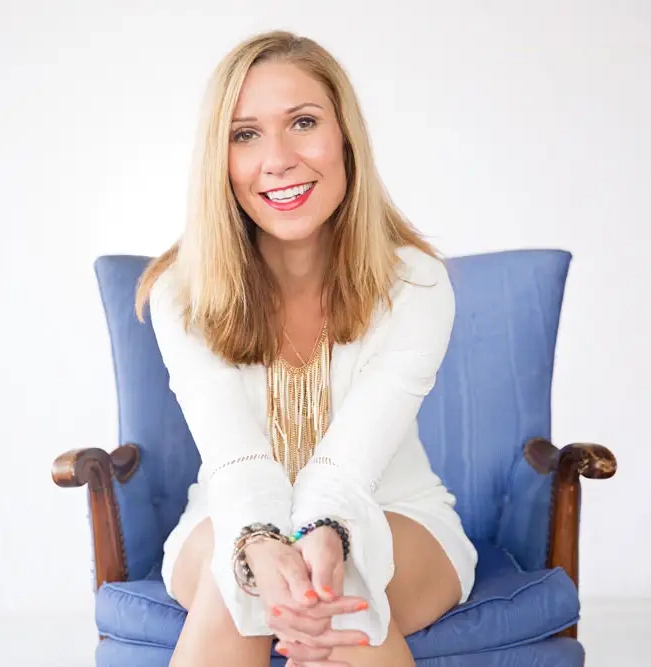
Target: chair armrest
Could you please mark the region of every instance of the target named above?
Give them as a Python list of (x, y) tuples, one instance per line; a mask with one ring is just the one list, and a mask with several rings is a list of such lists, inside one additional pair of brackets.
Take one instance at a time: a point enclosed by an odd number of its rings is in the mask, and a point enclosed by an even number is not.
[(592, 479), (607, 479), (615, 474), (617, 467), (616, 457), (605, 447), (597, 444), (581, 443), (570, 444), (560, 449), (544, 438), (535, 438), (525, 443), (525, 457), (534, 470), (543, 475), (553, 473), (554, 477), (548, 555), (548, 567), (563, 566), (578, 587), (578, 555), (580, 498), (580, 476)]
[[(609, 449), (598, 444), (582, 443), (574, 443), (559, 449), (545, 438), (534, 438), (526, 443), (524, 453), (526, 459), (535, 471), (544, 475), (554, 473), (552, 492), (551, 519), (547, 560), (547, 566), (551, 568), (559, 566), (565, 570), (578, 588), (579, 582), (579, 528), (581, 493), (580, 476), (592, 479), (606, 479), (613, 476), (617, 469), (617, 460)], [(576, 638), (576, 626), (561, 633)]]
[(568, 445), (560, 450), (547, 440), (540, 438), (534, 438), (525, 445), (525, 455), (527, 460), (536, 471), (542, 474), (548, 474), (552, 472), (560, 472), (565, 474), (581, 476), (591, 479), (606, 479), (612, 477), (617, 469), (617, 462), (615, 457), (609, 449), (602, 445), (585, 443), (576, 443)]
[(122, 484), (129, 480), (137, 469), (140, 461), (140, 452), (136, 445), (128, 444), (119, 447), (110, 454), (100, 448), (94, 448), (70, 450), (56, 458), (52, 467), (52, 478), (57, 485), (63, 487), (80, 487), (88, 484), (94, 551), (96, 589), (108, 581), (127, 581), (128, 572), (119, 514), (113, 487), (113, 477)]

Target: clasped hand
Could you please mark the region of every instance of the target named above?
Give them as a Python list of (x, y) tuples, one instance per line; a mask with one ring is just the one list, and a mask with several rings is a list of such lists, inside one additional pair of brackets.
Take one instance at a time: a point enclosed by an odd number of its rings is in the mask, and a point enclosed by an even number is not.
[(343, 549), (338, 534), (327, 526), (316, 529), (292, 545), (288, 545), (272, 540), (253, 543), (246, 550), (247, 560), (254, 574), (257, 588), (268, 615), (268, 625), (280, 639), (275, 651), (290, 658), (288, 665), (299, 667), (303, 663), (309, 663), (310, 667), (322, 664), (328, 667), (347, 667), (347, 663), (329, 660), (334, 647), (368, 645), (369, 639), (365, 632), (350, 630), (335, 630), (331, 627), (332, 617), (337, 614), (354, 613), (368, 608), (368, 603), (360, 597), (343, 596), (344, 572)]

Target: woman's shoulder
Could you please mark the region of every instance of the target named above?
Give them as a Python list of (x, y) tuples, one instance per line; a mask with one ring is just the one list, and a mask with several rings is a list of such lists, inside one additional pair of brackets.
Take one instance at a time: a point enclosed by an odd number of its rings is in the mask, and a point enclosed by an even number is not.
[(151, 286), (149, 294), (149, 300), (152, 317), (154, 317), (161, 312), (169, 314), (176, 313), (178, 316), (182, 310), (179, 305), (180, 283), (176, 265), (173, 263), (163, 270), (155, 279)]
[(396, 254), (401, 261), (401, 267), (399, 273), (401, 287), (412, 283), (418, 286), (437, 288), (450, 293), (452, 289), (447, 268), (444, 259), (429, 254), (423, 250), (413, 245), (407, 245), (396, 248)]
[(195, 325), (187, 323), (187, 306), (184, 301), (178, 269), (172, 264), (164, 269), (156, 278), (149, 291), (149, 300), (151, 324), (161, 353), (170, 373), (170, 365), (174, 365), (176, 376), (185, 376), (189, 373), (195, 373), (198, 379), (205, 372), (211, 373), (218, 369), (230, 368), (221, 355), (213, 352), (205, 337)]
[[(455, 296), (444, 260), (425, 252), (414, 245), (397, 247), (395, 252), (400, 262), (395, 280), (390, 293), (391, 304), (383, 303), (377, 310), (369, 329), (381, 336), (388, 331), (402, 328), (401, 322), (408, 321), (410, 327), (416, 321), (423, 327), (430, 322), (435, 327), (444, 329), (451, 325), (456, 311)], [(375, 340), (375, 335), (369, 335), (368, 340)]]
[(447, 341), (451, 332), (456, 312), (455, 296), (444, 260), (426, 252), (415, 246), (401, 246), (394, 251), (401, 262), (390, 296), (390, 304), (385, 303), (377, 310), (363, 344), (362, 366), (381, 346), (393, 346), (397, 349), (439, 349), (440, 341)]
[(152, 326), (159, 341), (161, 336), (169, 335), (178, 340), (191, 339), (197, 338), (193, 327), (188, 327), (186, 318), (187, 310), (187, 302), (185, 302), (178, 267), (173, 263), (163, 269), (160, 274), (156, 277), (151, 285), (148, 296), (149, 312)]

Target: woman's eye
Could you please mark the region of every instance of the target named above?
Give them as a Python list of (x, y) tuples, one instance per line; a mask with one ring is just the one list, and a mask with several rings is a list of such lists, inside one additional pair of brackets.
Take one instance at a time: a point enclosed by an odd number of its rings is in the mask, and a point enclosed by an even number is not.
[(233, 135), (233, 141), (245, 143), (251, 140), (255, 134), (252, 130), (237, 130)]
[[(248, 143), (258, 135), (255, 131), (246, 129), (240, 129), (233, 133), (232, 140), (237, 143)], [(298, 118), (294, 122), (294, 126), (301, 130), (308, 130), (315, 126), (317, 123), (316, 119), (308, 116)]]
[(313, 117), (304, 116), (306, 117), (301, 117), (296, 120), (295, 124), (299, 129), (304, 130), (309, 129), (316, 125), (316, 121)]

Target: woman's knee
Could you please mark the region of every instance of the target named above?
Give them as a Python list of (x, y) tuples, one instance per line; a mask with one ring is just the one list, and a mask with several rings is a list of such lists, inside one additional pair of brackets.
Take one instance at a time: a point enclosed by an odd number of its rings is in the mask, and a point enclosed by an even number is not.
[(393, 617), (390, 622), (386, 639), (380, 646), (348, 647), (336, 648), (331, 655), (331, 660), (340, 660), (348, 663), (353, 667), (415, 667), (415, 661), (403, 635)]
[(225, 603), (211, 569), (214, 536), (211, 521), (206, 519), (194, 529), (183, 545), (175, 563), (172, 578), (172, 590), (179, 603), (188, 610), (182, 633), (176, 646), (172, 663), (176, 667), (228, 664), (268, 665), (271, 646), (271, 637), (241, 637)]
[(432, 624), (451, 608), (457, 604), (461, 596), (460, 581), (455, 569), (441, 545), (423, 526), (403, 515), (386, 512), (394, 540), (394, 551), (395, 573), (387, 588), (387, 593), (392, 615), (401, 633), (406, 636)]
[[(212, 577), (210, 569), (214, 545), (214, 535), (211, 521), (207, 518), (197, 525), (185, 541), (173, 567), (171, 586), (173, 595), (182, 606), (189, 610), (200, 584), (205, 587)], [(214, 587), (215, 594), (220, 595), (215, 582)]]

